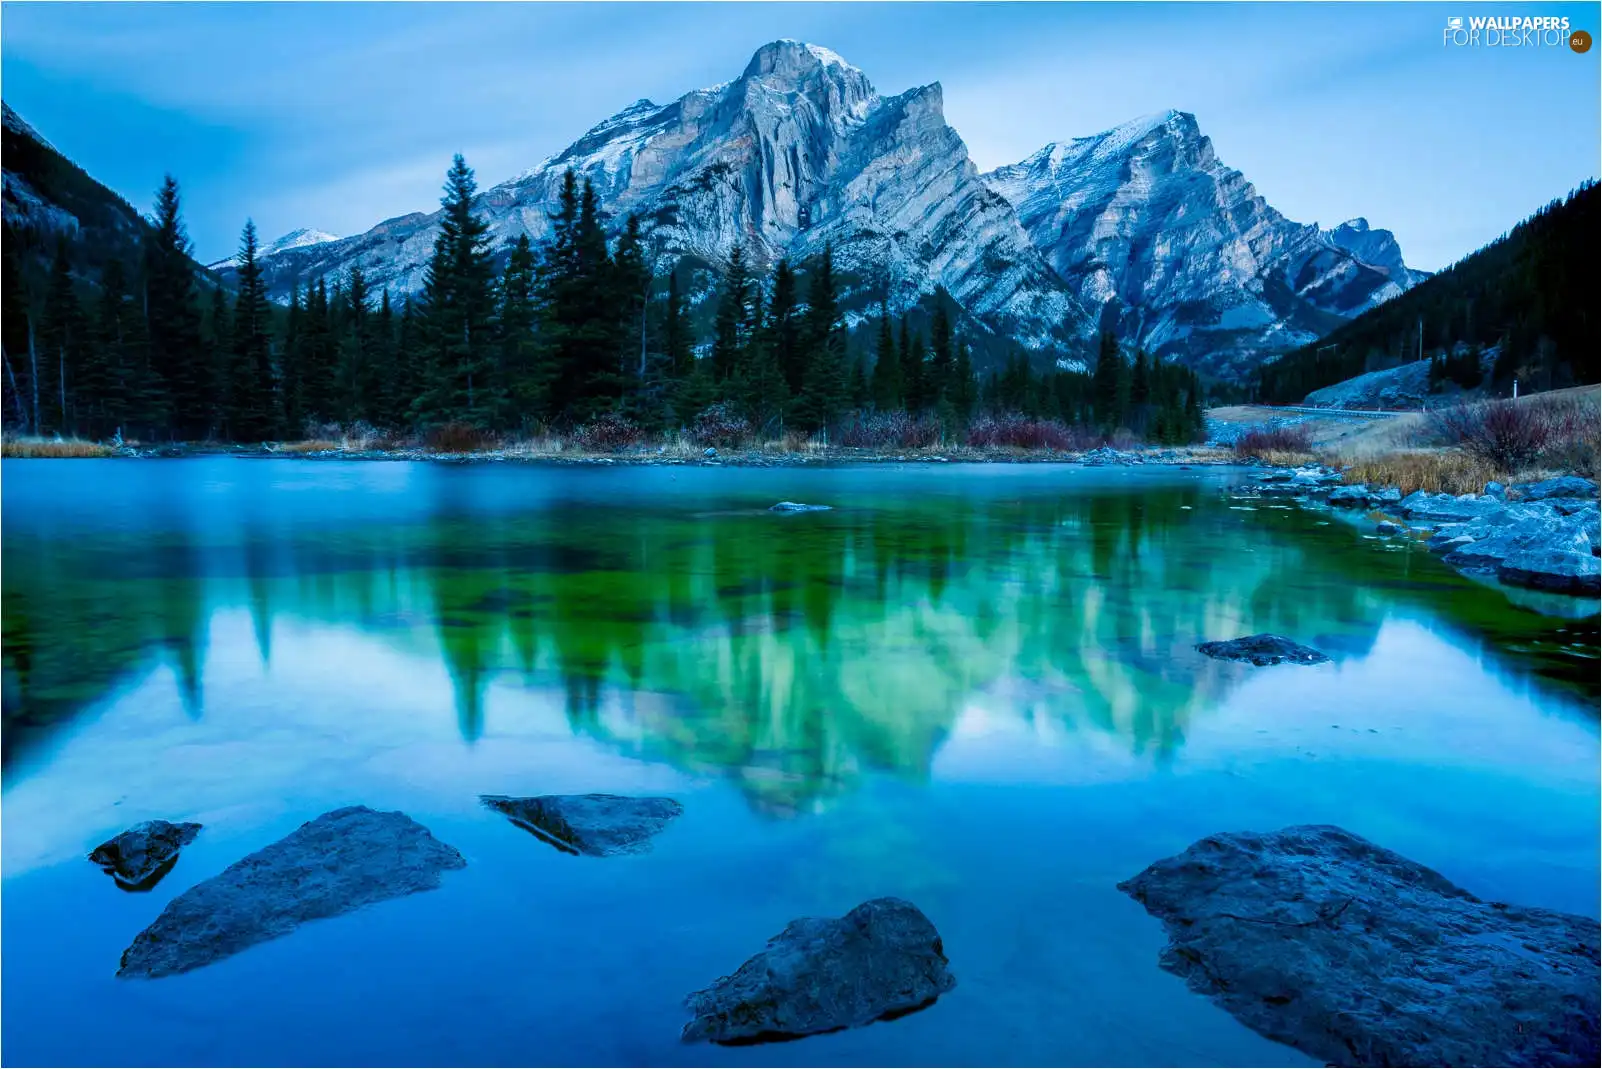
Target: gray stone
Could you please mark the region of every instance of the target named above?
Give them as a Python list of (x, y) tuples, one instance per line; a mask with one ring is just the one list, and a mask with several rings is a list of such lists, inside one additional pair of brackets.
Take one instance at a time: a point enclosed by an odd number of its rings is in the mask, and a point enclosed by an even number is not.
[(806, 504), (788, 501), (781, 501), (770, 507), (769, 511), (788, 513), (796, 513), (826, 511), (831, 510), (832, 506)]
[(129, 890), (147, 890), (155, 886), (176, 862), (181, 848), (193, 841), (203, 827), (198, 823), (173, 823), (162, 820), (153, 820), (138, 824), (96, 847), (87, 857), (90, 861), (102, 867), (120, 887)]
[(1588, 551), (1549, 549), (1522, 550), (1509, 556), (1499, 564), (1497, 575), (1500, 580), (1512, 585), (1568, 594), (1598, 596), (1602, 591), (1599, 580), (1602, 575), (1602, 560)]
[(1327, 662), (1329, 658), (1317, 650), (1301, 645), (1283, 637), (1270, 634), (1259, 634), (1231, 640), (1204, 642), (1195, 648), (1211, 658), (1245, 662), (1260, 666), (1288, 663), (1310, 665)]
[(1395, 487), (1387, 487), (1374, 494), (1374, 499), (1377, 503), (1384, 504), (1394, 504), (1402, 500), (1402, 495), (1400, 489)]
[(1337, 487), (1329, 493), (1327, 500), (1332, 505), (1341, 505), (1353, 507), (1361, 507), (1369, 501), (1370, 497), (1367, 487), (1362, 484)]
[(399, 812), (378, 812), (361, 805), (328, 812), (174, 898), (123, 954), (117, 976), (157, 978), (186, 972), (287, 934), (307, 921), (337, 916), (366, 905), (440, 887), (442, 871), (463, 868), (466, 863), (455, 849), (435, 839), (426, 828)]
[(713, 458), (718, 456), (718, 450), (714, 447), (708, 447), (703, 451), (703, 456), (709, 458)]
[(1395, 504), (1394, 508), (1406, 517), (1438, 522), (1452, 522), (1476, 519), (1503, 506), (1495, 499), (1466, 495), (1458, 497), (1447, 494), (1430, 494), (1424, 491), (1418, 491)]
[(681, 804), (670, 798), (588, 794), (527, 797), (481, 796), (481, 801), (547, 842), (567, 852), (595, 856), (649, 852), (651, 840), (683, 812)]
[(1598, 485), (1590, 480), (1575, 476), (1563, 476), (1532, 483), (1518, 484), (1512, 488), (1523, 501), (1535, 501), (1553, 498), (1583, 498), (1595, 500), (1598, 496)]
[(1382, 535), (1393, 535), (1403, 533), (1406, 529), (1399, 524), (1386, 520), (1376, 524), (1376, 533)]
[(682, 1039), (727, 1044), (787, 1039), (865, 1025), (922, 1009), (955, 986), (940, 936), (929, 919), (910, 903), (896, 898), (879, 898), (863, 903), (841, 918), (804, 918), (795, 920), (738, 970), (688, 997), (686, 1004), (694, 1018), (684, 1027)]
[(1118, 886), (1164, 924), (1169, 940), (1159, 964), (1261, 1034), (1335, 1066), (1595, 1066), (1599, 1064), (1598, 921), (1586, 917), (1481, 900), (1429, 869), (1334, 826), (1299, 826), (1268, 832), (1211, 835)]
[(1483, 492), (1488, 495), (1499, 498), (1504, 497), (1506, 493), (1506, 487), (1498, 481), (1490, 481), (1484, 485)]

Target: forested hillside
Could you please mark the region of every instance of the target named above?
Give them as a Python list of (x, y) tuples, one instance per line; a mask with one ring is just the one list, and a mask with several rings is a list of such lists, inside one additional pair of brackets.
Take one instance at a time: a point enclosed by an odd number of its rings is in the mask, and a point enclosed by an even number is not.
[(1598, 186), (1593, 180), (1560, 201), (1555, 200), (1496, 241), (1426, 281), (1259, 371), (1259, 397), (1278, 404), (1299, 401), (1309, 392), (1365, 373), (1425, 358), (1435, 358), (1443, 373), (1465, 385), (1479, 374), (1472, 368), (1475, 350), (1501, 347), (1491, 377), (1493, 386), (1504, 387), (1517, 377), (1522, 389), (1539, 390), (1599, 382), (1598, 292), (1602, 284), (1602, 225)]

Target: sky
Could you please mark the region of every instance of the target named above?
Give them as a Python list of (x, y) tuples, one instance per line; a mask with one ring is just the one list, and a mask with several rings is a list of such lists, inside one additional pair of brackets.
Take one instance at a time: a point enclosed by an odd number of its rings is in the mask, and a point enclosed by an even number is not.
[(144, 211), (166, 171), (179, 177), (196, 257), (207, 263), (232, 254), (247, 216), (268, 240), (303, 225), (346, 236), (405, 212), (434, 209), (452, 153), (463, 152), (485, 188), (538, 164), (603, 119), (643, 96), (659, 103), (738, 76), (759, 45), (784, 36), (832, 47), (888, 94), (940, 81), (947, 115), (981, 170), (1022, 159), (1046, 143), (1099, 132), (1132, 117), (1173, 108), (1194, 113), (1221, 161), (1241, 171), (1267, 201), (1293, 220), (1330, 226), (1357, 215), (1395, 232), (1410, 265), (1434, 271), (1464, 256), (1602, 169), (1601, 44), (1590, 49), (1447, 47), (1442, 37), (1449, 15), (1567, 15), (1572, 26), (1602, 35), (1602, 4), (1448, 4), (848, 3), (492, 4), (0, 3), (0, 88), (6, 101), (65, 154)]

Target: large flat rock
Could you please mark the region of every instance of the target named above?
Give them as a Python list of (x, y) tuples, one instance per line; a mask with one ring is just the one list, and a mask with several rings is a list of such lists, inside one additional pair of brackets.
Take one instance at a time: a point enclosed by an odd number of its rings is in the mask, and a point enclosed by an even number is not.
[(547, 842), (567, 852), (595, 856), (648, 852), (653, 838), (682, 813), (682, 804), (671, 798), (586, 794), (524, 797), (481, 795), (481, 801)]
[(1482, 901), (1437, 873), (1335, 826), (1297, 826), (1266, 834), (1242, 833), (1212, 835), (1119, 885), (1163, 923), (1170, 940), (1159, 962), (1256, 1031), (1336, 1066), (1598, 1066), (1599, 922), (1582, 916)]
[(286, 934), (308, 921), (337, 916), (374, 903), (440, 887), (442, 871), (466, 867), (458, 851), (434, 838), (427, 829), (400, 812), (378, 812), (360, 805), (328, 812), (177, 896), (124, 952), (117, 976), (156, 978), (187, 972)]
[(895, 898), (879, 898), (863, 903), (841, 918), (803, 918), (793, 921), (736, 972), (689, 996), (685, 1003), (694, 1016), (683, 1030), (683, 1040), (735, 1044), (781, 1040), (865, 1025), (922, 1009), (955, 986), (938, 932), (925, 915), (909, 902)]
[(175, 864), (182, 848), (192, 842), (202, 829), (202, 824), (192, 822), (174, 823), (163, 820), (152, 820), (138, 824), (96, 847), (87, 858), (111, 875), (118, 886), (129, 891), (142, 891), (152, 889)]

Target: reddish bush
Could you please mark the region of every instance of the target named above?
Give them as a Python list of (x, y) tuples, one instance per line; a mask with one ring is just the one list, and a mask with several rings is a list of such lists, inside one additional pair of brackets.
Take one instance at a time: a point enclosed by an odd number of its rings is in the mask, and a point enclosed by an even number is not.
[(584, 451), (609, 452), (627, 449), (637, 445), (642, 437), (641, 429), (624, 417), (616, 413), (607, 413), (597, 417), (578, 429), (573, 436), (574, 443)]
[(850, 448), (930, 448), (939, 444), (942, 436), (939, 421), (931, 417), (913, 418), (907, 412), (899, 411), (866, 414), (858, 413), (842, 428), (838, 436), (838, 444)]
[(970, 426), (967, 437), (967, 445), (980, 448), (1001, 447), (1034, 450), (1052, 450), (1065, 451), (1074, 448), (1077, 437), (1068, 427), (1058, 421), (1029, 419), (1021, 416), (1011, 415), (996, 417), (981, 417)]
[(1236, 440), (1233, 447), (1236, 454), (1242, 457), (1262, 457), (1271, 453), (1305, 453), (1311, 450), (1310, 432), (1304, 427), (1294, 425), (1252, 429)]
[(1460, 446), (1464, 451), (1505, 471), (1515, 471), (1535, 461), (1546, 449), (1553, 438), (1552, 422), (1543, 408), (1528, 399), (1522, 402), (1509, 400), (1485, 402), (1436, 410), (1431, 418), (1435, 428), (1448, 443)]
[(699, 445), (726, 448), (737, 447), (749, 441), (753, 433), (750, 422), (727, 405), (718, 402), (698, 414), (690, 431), (691, 438)]
[(430, 427), (425, 436), (425, 448), (432, 452), (447, 453), (464, 453), (477, 452), (493, 447), (495, 440), (494, 436), (482, 428), (468, 423), (456, 421)]

